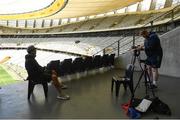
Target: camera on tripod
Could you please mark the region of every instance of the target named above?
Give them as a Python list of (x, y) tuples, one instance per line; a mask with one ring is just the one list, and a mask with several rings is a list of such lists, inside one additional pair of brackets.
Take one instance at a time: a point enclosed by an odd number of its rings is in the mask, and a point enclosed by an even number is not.
[(136, 46), (132, 46), (132, 48), (134, 51), (134, 56), (139, 56), (140, 55), (140, 51), (142, 51), (137, 49), (140, 45)]

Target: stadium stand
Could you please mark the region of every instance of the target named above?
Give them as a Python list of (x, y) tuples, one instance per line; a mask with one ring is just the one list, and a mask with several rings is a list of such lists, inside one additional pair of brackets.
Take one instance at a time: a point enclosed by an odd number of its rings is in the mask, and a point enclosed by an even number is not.
[[(170, 2), (168, 6), (166, 2), (166, 7), (159, 9), (152, 9), (155, 1), (151, 0), (151, 10), (139, 11), (141, 5), (140, 4), (146, 0), (139, 0), (128, 5), (137, 4), (137, 10), (133, 12), (129, 12), (130, 6), (124, 6), (124, 13), (118, 13), (118, 7), (109, 9), (101, 14), (101, 13), (84, 14), (84, 16), (63, 17), (63, 14), (71, 13), (67, 3), (71, 6), (74, 0), (66, 1), (67, 6), (66, 6), (57, 12), (52, 9), (48, 12), (54, 12), (52, 15), (44, 17), (27, 19), (23, 18), (15, 20), (14, 19), (6, 20), (0, 15), (0, 40), (0, 60), (10, 55), (10, 59), (1, 61), (1, 65), (7, 70), (15, 73), (19, 77), (13, 79), (26, 80), (27, 74), (24, 64), (25, 62), (26, 48), (30, 45), (34, 45), (37, 49), (37, 55), (36, 59), (40, 65), (45, 66), (49, 69), (51, 69), (50, 65), (54, 63), (54, 68), (56, 69), (61, 82), (65, 82), (69, 80), (73, 80), (75, 81), (67, 82), (70, 87), (67, 91), (72, 95), (77, 94), (72, 97), (73, 101), (68, 103), (54, 102), (54, 96), (55, 94), (52, 88), (49, 89), (51, 94), (49, 100), (41, 104), (38, 103), (40, 98), (42, 97), (41, 94), (35, 94), (41, 96), (36, 98), (32, 97), (31, 103), (24, 103), (24, 87), (27, 84), (23, 83), (17, 87), (17, 91), (11, 91), (7, 96), (16, 95), (22, 93), (17, 99), (21, 98), (22, 104), (26, 107), (18, 111), (19, 107), (16, 108), (15, 111), (5, 113), (3, 110), (8, 103), (5, 102), (7, 95), (2, 95), (2, 112), (0, 112), (0, 118), (48, 118), (112, 118), (119, 118), (119, 112), (122, 118), (127, 118), (119, 109), (119, 104), (129, 98), (128, 94), (124, 96), (124, 99), (114, 99), (113, 94), (109, 95), (108, 91), (108, 87), (110, 79), (115, 72), (117, 68), (123, 67), (129, 60), (132, 46), (143, 44), (144, 38), (141, 37), (139, 33), (145, 29), (155, 31), (160, 37), (176, 31), (180, 24), (180, 15), (179, 2), (175, 3), (172, 3), (173, 0), (164, 0)], [(160, 93), (161, 96), (169, 96), (171, 86), (167, 86), (163, 82), (164, 88), (162, 89), (167, 90), (167, 93)], [(172, 117), (179, 117), (179, 110), (176, 110)], [(180, 109), (172, 101), (172, 108)], [(20, 104), (13, 101), (12, 104), (16, 106)], [(87, 6), (81, 6), (79, 9), (85, 8)], [(75, 105), (80, 102), (80, 107)], [(80, 79), (81, 82), (74, 80), (75, 79)], [(64, 107), (69, 106), (68, 111)], [(169, 56), (165, 53), (167, 60)], [(96, 76), (95, 73), (102, 73)], [(54, 24), (53, 19), (57, 19)], [(117, 62), (121, 62), (122, 67)], [(169, 77), (164, 77), (165, 81)], [(83, 97), (80, 101), (78, 97)], [(106, 96), (108, 98), (102, 101)], [(89, 0), (81, 2), (85, 3)], [(117, 74), (121, 74), (119, 70)], [(90, 90), (94, 90), (92, 94)], [(93, 104), (95, 100), (97, 104)], [(80, 11), (83, 12), (90, 12), (88, 11)], [(79, 18), (84, 17), (84, 20)], [(165, 69), (163, 73), (167, 72)], [(39, 93), (42, 91), (35, 91)], [(110, 96), (112, 99), (108, 100)], [(117, 1), (113, 0), (112, 3)], [(98, 105), (103, 104), (101, 107)], [(162, 119), (164, 116), (160, 116)], [(96, 6), (103, 4), (101, 3)], [(107, 2), (112, 0), (107, 0)], [(44, 14), (40, 12), (39, 14)], [(108, 14), (110, 12), (113, 14)], [(109, 71), (104, 73), (104, 71)], [(78, 6), (79, 4), (74, 5)]]
[[(25, 28), (10, 27), (2, 26), (2, 32), (5, 33), (54, 33), (65, 32), (84, 31), (102, 30), (109, 29), (107, 30), (114, 29), (124, 29), (135, 28), (140, 27), (147, 23), (148, 23), (158, 16), (164, 14), (173, 10), (175, 19), (174, 20), (180, 19), (179, 18), (179, 7), (171, 7), (169, 8), (165, 8), (161, 10), (156, 10), (140, 12), (136, 12), (128, 13), (118, 14), (107, 16), (103, 16), (89, 19), (75, 22), (64, 24), (59, 26), (55, 26), (49, 27), (44, 26), (44, 28)], [(154, 22), (154, 24), (158, 24), (167, 23), (171, 18), (170, 14), (166, 16), (164, 16)]]

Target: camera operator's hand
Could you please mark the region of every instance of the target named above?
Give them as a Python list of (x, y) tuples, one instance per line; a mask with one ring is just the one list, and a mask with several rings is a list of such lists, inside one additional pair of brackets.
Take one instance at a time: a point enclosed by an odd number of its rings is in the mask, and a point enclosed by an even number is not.
[(139, 51), (141, 50), (144, 50), (144, 45), (139, 45), (134, 49)]

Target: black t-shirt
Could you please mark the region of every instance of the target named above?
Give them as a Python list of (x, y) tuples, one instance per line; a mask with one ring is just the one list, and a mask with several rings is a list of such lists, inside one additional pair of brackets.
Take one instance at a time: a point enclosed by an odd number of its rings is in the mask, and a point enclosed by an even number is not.
[(150, 32), (149, 37), (145, 40), (144, 44), (145, 48), (145, 52), (148, 57), (155, 56), (162, 56), (163, 53), (162, 48), (161, 46), (159, 37), (153, 32)]
[(37, 61), (36, 62), (35, 56), (31, 55), (32, 54), (27, 54), (25, 57), (25, 67), (28, 73), (29, 80), (30, 79), (37, 79), (41, 78), (44, 72), (44, 67), (40, 66)]

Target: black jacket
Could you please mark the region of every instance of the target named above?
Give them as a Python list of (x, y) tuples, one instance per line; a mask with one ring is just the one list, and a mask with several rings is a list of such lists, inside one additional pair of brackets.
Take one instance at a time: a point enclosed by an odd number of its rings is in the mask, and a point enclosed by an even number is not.
[(45, 68), (39, 65), (35, 58), (35, 56), (30, 54), (27, 54), (25, 57), (25, 67), (27, 71), (28, 75), (28, 79), (27, 77), (28, 81), (30, 79), (34, 80), (38, 80), (42, 78), (44, 71)]
[(145, 48), (145, 52), (148, 57), (155, 56), (162, 56), (163, 53), (162, 48), (161, 46), (159, 37), (153, 32), (150, 32), (149, 37), (145, 40), (144, 44)]

